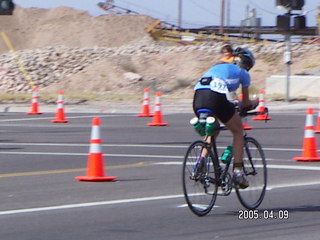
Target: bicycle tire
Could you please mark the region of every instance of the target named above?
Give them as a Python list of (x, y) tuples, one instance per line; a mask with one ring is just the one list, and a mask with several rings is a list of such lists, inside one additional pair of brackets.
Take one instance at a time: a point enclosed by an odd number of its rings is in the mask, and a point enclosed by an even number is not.
[(245, 208), (250, 209), (256, 209), (262, 202), (264, 198), (267, 184), (267, 169), (265, 157), (263, 150), (261, 146), (258, 141), (251, 137), (245, 137), (243, 163), (244, 173), (249, 183), (249, 187), (242, 189), (236, 188), (236, 193), (240, 202)]
[[(182, 179), (183, 191), (185, 199), (189, 208), (192, 212), (198, 216), (204, 216), (209, 213), (212, 209), (215, 203), (217, 196), (218, 187), (217, 174), (217, 165), (214, 159), (213, 153), (207, 143), (199, 140), (192, 143), (189, 147), (186, 153), (183, 163)], [(204, 148), (208, 149), (208, 157), (206, 158), (206, 162), (204, 170), (203, 172), (203, 167), (200, 174), (196, 176), (195, 171), (195, 167), (197, 163), (197, 160), (201, 157), (201, 153)]]

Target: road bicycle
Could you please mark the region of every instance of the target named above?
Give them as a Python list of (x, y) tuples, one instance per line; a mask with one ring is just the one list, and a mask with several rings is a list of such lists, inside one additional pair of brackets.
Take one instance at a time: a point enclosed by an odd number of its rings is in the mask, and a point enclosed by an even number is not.
[[(234, 187), (237, 196), (241, 204), (248, 209), (256, 209), (262, 202), (265, 194), (267, 183), (267, 169), (265, 156), (262, 148), (258, 141), (252, 137), (248, 136), (244, 129), (244, 143), (243, 166), (243, 170), (246, 178), (249, 183), (249, 187), (242, 189), (235, 187), (232, 181), (231, 166), (233, 159), (226, 164), (220, 163), (216, 142), (216, 137), (213, 137), (211, 143), (206, 142), (207, 136), (202, 140), (197, 140), (190, 145), (185, 155), (183, 166), (182, 179), (184, 196), (188, 206), (193, 213), (199, 216), (204, 216), (210, 212), (214, 206), (218, 196), (229, 196)], [(214, 115), (209, 109), (199, 109), (199, 122), (204, 123), (208, 117)], [(217, 127), (214, 130), (214, 136), (220, 131), (227, 128), (216, 123)], [(254, 115), (263, 114), (260, 112), (247, 112), (241, 114), (242, 118), (249, 115)], [(207, 151), (206, 158), (201, 158), (203, 151)], [(266, 114), (269, 110), (265, 108)]]

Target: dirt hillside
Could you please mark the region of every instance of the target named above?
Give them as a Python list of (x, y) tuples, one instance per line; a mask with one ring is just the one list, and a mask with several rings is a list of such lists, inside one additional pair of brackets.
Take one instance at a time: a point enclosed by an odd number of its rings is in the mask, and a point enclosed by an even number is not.
[[(1, 22), (6, 22), (2, 26), (2, 30), (9, 36), (12, 43), (16, 50), (41, 48), (47, 46), (53, 46), (62, 45), (72, 47), (118, 47), (141, 38), (145, 33), (145, 27), (152, 23), (153, 19), (147, 16), (139, 15), (128, 15), (124, 16), (112, 15), (106, 15), (95, 17), (91, 17), (87, 12), (65, 7), (61, 7), (50, 9), (28, 8), (21, 8), (17, 7), (13, 16), (0, 16)], [(2, 52), (7, 48), (1, 48)]]
[[(9, 38), (21, 59), (27, 71), (31, 76), (35, 84), (40, 86), (44, 91), (55, 92), (60, 89), (72, 92), (92, 92), (101, 94), (120, 93), (141, 94), (141, 90), (145, 87), (149, 87), (156, 91), (161, 91), (166, 94), (187, 97), (191, 97), (193, 86), (198, 77), (220, 58), (219, 51), (224, 42), (213, 42), (196, 46), (186, 46), (179, 43), (156, 42), (144, 30), (155, 20), (148, 16), (138, 15), (105, 15), (97, 17), (92, 17), (86, 12), (64, 7), (51, 9), (23, 8), (17, 8), (13, 16), (0, 16), (0, 20), (3, 24), (2, 30)], [(266, 46), (252, 44), (245, 46), (251, 49), (256, 56), (257, 62), (251, 72), (254, 85), (256, 89), (264, 88), (265, 80), (269, 75), (284, 74), (285, 66), (283, 62), (283, 44), (270, 44)], [(31, 87), (26, 80), (3, 40), (0, 45), (0, 64), (0, 91), (15, 92), (30, 91)], [(320, 57), (318, 45), (303, 46), (295, 44), (293, 56), (292, 74), (303, 73), (315, 73), (320, 72)], [(234, 42), (235, 47), (240, 45)]]

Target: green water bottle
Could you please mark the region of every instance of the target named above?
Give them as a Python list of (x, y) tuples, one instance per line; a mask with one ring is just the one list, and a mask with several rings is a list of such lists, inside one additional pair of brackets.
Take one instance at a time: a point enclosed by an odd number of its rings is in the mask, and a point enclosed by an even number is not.
[(231, 160), (233, 156), (233, 150), (231, 145), (229, 145), (225, 150), (222, 155), (221, 157), (221, 161), (226, 164), (229, 163), (230, 163)]
[(200, 136), (204, 136), (206, 133), (205, 134), (205, 129), (204, 124), (200, 123), (198, 118), (196, 117), (195, 117), (190, 120), (190, 124), (193, 125), (193, 126), (196, 131)]
[(212, 136), (214, 134), (215, 126), (214, 121), (215, 123), (215, 118), (213, 117), (207, 117), (206, 122), (205, 134), (208, 136)]

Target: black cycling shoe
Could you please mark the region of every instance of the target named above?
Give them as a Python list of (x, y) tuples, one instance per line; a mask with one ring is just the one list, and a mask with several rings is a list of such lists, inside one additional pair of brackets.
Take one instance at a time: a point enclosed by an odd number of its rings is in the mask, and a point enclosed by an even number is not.
[(233, 182), (235, 187), (238, 188), (245, 189), (245, 188), (249, 187), (249, 183), (242, 172), (234, 172), (233, 177)]

